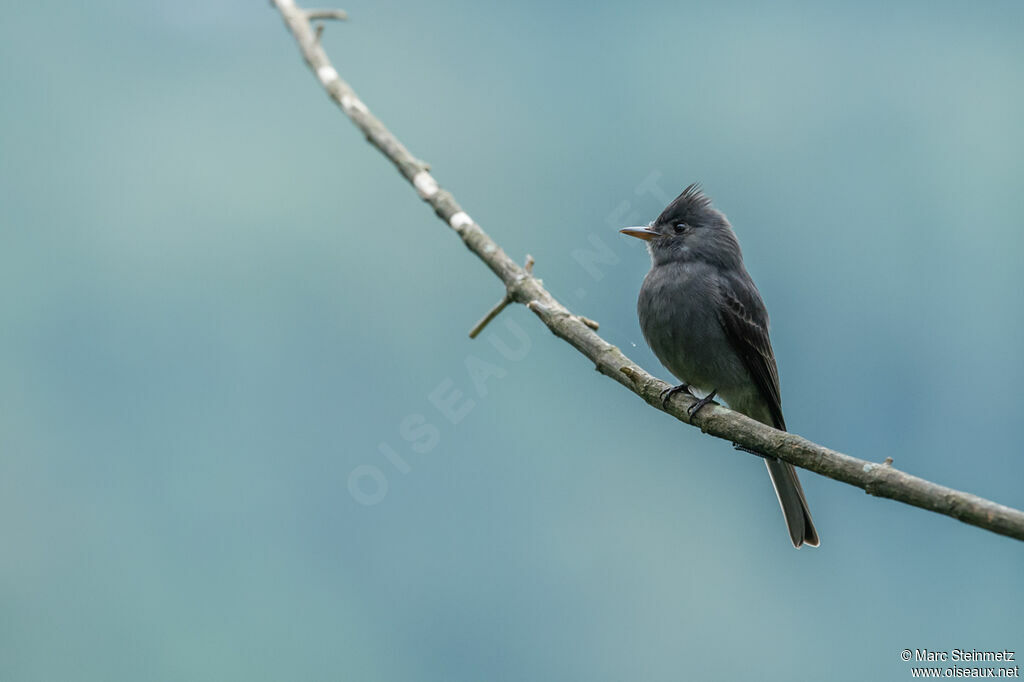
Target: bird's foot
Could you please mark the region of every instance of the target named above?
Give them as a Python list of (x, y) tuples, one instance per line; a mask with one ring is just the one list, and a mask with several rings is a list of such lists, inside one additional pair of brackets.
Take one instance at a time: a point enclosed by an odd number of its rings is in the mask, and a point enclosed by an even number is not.
[(710, 394), (705, 397), (700, 399), (688, 408), (688, 416), (692, 418), (698, 411), (706, 405), (714, 402), (714, 399), (717, 394), (717, 389), (711, 392)]
[(660, 395), (662, 402), (663, 409), (667, 409), (668, 403), (672, 396), (680, 392), (684, 392), (692, 396), (693, 395), (688, 384), (682, 382), (682, 384), (663, 390)]
[(734, 442), (733, 445), (734, 449), (752, 454), (759, 457), (763, 458), (767, 460), (776, 460), (777, 458), (773, 456), (765, 454), (753, 449)]

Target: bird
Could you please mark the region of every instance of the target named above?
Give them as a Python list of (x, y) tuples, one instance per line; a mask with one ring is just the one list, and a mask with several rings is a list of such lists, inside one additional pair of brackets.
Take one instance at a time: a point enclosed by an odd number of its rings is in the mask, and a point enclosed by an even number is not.
[[(643, 336), (656, 357), (681, 383), (663, 392), (664, 405), (677, 392), (704, 394), (689, 409), (691, 416), (719, 396), (730, 408), (777, 429), (785, 431), (777, 366), (769, 335), (769, 317), (761, 295), (745, 267), (738, 239), (727, 217), (714, 206), (698, 182), (687, 186), (648, 226), (622, 228), (620, 233), (646, 241), (652, 267), (644, 279), (638, 297), (637, 310)], [(749, 450), (763, 457), (776, 492), (793, 547), (819, 546), (819, 540), (796, 469), (787, 462)]]

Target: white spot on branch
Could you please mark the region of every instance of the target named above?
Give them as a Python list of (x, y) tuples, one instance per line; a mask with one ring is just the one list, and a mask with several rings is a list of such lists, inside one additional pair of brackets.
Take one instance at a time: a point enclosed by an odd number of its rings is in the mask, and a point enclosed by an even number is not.
[(467, 213), (463, 211), (459, 211), (451, 216), (449, 223), (453, 229), (457, 230), (473, 223), (473, 221)]
[(325, 65), (317, 69), (317, 75), (319, 79), (324, 86), (328, 86), (333, 82), (339, 80), (339, 74), (331, 65)]
[(341, 97), (341, 106), (346, 113), (351, 113), (353, 110), (362, 113), (368, 113), (368, 109), (364, 103), (356, 97), (346, 94)]
[(421, 171), (413, 177), (413, 183), (417, 191), (423, 199), (428, 199), (434, 196), (439, 190), (439, 186), (436, 180), (427, 171)]

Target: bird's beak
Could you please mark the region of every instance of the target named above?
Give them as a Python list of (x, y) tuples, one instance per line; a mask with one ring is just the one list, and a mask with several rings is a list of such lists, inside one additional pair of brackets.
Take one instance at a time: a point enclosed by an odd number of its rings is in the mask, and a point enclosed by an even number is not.
[(657, 238), (661, 236), (658, 232), (649, 227), (628, 227), (620, 230), (621, 233), (630, 236), (638, 238), (647, 241)]

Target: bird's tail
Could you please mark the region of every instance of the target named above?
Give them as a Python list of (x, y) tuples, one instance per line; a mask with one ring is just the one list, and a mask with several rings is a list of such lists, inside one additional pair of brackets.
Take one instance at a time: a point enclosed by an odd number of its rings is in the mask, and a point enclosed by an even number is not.
[(812, 521), (807, 502), (794, 467), (789, 463), (775, 459), (766, 459), (766, 464), (784, 516), (793, 545), (798, 548), (804, 543), (815, 547), (819, 545), (819, 539)]

